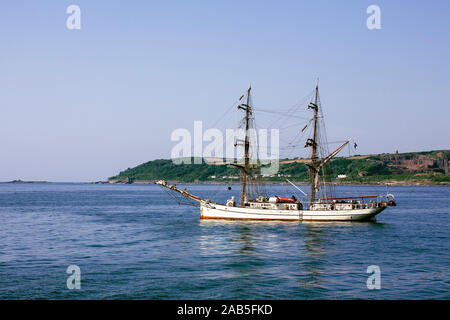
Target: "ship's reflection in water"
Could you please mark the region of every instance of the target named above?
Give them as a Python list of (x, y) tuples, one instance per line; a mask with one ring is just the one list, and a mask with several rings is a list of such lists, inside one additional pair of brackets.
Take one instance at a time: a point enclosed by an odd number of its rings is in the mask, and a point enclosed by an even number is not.
[[(220, 276), (239, 280), (240, 285), (249, 282), (256, 277), (260, 280), (274, 272), (271, 256), (279, 254), (279, 247), (281, 243), (278, 236), (279, 229), (282, 224), (274, 222), (229, 221), (225, 220), (200, 220), (201, 235), (199, 238), (199, 248), (202, 256), (208, 259), (221, 259), (221, 272)], [(298, 223), (287, 223), (294, 227), (298, 227)]]
[(333, 266), (328, 265), (333, 248), (333, 232), (338, 228), (341, 232), (345, 232), (342, 228), (355, 228), (355, 223), (349, 222), (327, 222), (323, 223), (313, 222), (281, 222), (206, 220), (200, 220), (199, 225), (201, 230), (198, 243), (201, 256), (207, 260), (214, 259), (216, 263), (220, 260), (221, 269), (216, 271), (215, 276), (235, 279), (239, 278), (240, 284), (256, 277), (260, 280), (266, 281), (268, 286), (283, 283), (291, 289), (297, 288), (298, 292), (307, 292), (310, 288), (316, 297), (320, 297), (320, 288), (326, 289), (326, 283), (330, 278), (329, 272), (333, 271)]
[(239, 235), (237, 239), (234, 241), (237, 241), (241, 246), (238, 251), (241, 255), (251, 255), (254, 253), (255, 249), (250, 228), (244, 225), (241, 225), (237, 227), (237, 231)]
[(220, 259), (222, 262), (222, 275), (226, 277), (233, 277), (241, 275), (247, 275), (258, 274), (260, 271), (260, 259), (258, 255), (257, 249), (260, 238), (254, 231), (251, 225), (239, 222), (216, 220), (217, 221), (205, 220), (201, 220), (200, 223), (202, 234), (199, 239), (200, 250), (200, 254), (204, 257), (215, 259)]
[(313, 224), (306, 224), (304, 227), (305, 234), (304, 235), (304, 252), (305, 256), (304, 259), (300, 260), (300, 267), (298, 281), (301, 287), (317, 287), (321, 285), (321, 280), (320, 276), (323, 272), (323, 257), (326, 253), (323, 234), (323, 230), (320, 226)]

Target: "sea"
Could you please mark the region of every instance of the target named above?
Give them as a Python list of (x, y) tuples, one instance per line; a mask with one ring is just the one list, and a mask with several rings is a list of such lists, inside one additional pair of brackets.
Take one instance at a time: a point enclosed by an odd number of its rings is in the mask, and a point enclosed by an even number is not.
[[(200, 220), (199, 208), (176, 197), (156, 185), (124, 185), (69, 183), (0, 183), (0, 299), (257, 299), (450, 299), (450, 186), (360, 186), (339, 186), (335, 192), (342, 196), (394, 194), (397, 207), (389, 207), (370, 222), (280, 222)], [(239, 193), (238, 186), (216, 185), (179, 185), (194, 194), (223, 201)], [(283, 196), (299, 195), (290, 187), (273, 185), (267, 187), (268, 194)]]

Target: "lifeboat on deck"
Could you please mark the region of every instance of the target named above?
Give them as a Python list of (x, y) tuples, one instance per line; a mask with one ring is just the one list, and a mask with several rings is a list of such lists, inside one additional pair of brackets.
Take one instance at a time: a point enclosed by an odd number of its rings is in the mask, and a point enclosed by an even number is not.
[(298, 201), (294, 198), (296, 197), (288, 198), (287, 198), (275, 196), (269, 198), (269, 202), (274, 203), (295, 203)]

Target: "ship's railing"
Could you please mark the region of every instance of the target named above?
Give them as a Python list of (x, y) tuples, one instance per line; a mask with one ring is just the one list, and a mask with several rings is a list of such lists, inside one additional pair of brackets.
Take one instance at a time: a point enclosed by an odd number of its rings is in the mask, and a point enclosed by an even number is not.
[(323, 200), (326, 201), (341, 200), (358, 199), (375, 198), (377, 198), (381, 199), (385, 196), (377, 195), (374, 195), (370, 196), (357, 196), (347, 197), (323, 198), (318, 199), (318, 200), (323, 201)]
[[(347, 209), (358, 209), (377, 208), (385, 205), (386, 201), (384, 200), (385, 196), (377, 195), (371, 196), (356, 196), (348, 197), (326, 198), (321, 198), (312, 204), (313, 207), (324, 207), (324, 209), (338, 209), (341, 207)], [(366, 201), (370, 198), (369, 202)]]

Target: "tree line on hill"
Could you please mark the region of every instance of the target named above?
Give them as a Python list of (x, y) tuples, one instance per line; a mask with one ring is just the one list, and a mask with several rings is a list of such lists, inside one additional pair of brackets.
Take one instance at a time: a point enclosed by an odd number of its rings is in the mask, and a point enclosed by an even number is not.
[[(448, 169), (448, 159), (450, 155), (450, 150), (438, 150), (440, 151), (418, 152), (370, 155), (366, 156), (338, 157), (329, 162), (326, 167), (327, 180), (331, 182), (348, 183), (374, 183), (386, 181), (407, 181), (428, 184), (450, 184), (450, 177)], [(204, 161), (200, 164), (177, 164), (167, 159), (160, 159), (147, 162), (121, 172), (116, 176), (109, 178), (110, 182), (122, 183), (127, 182), (165, 180), (190, 183), (199, 182), (224, 182), (239, 181), (239, 173), (236, 168), (225, 164), (209, 164)], [(294, 159), (292, 160), (284, 159), (280, 161), (278, 173), (262, 177), (262, 180), (276, 182), (288, 179), (298, 182), (309, 182), (308, 170), (305, 160)]]

